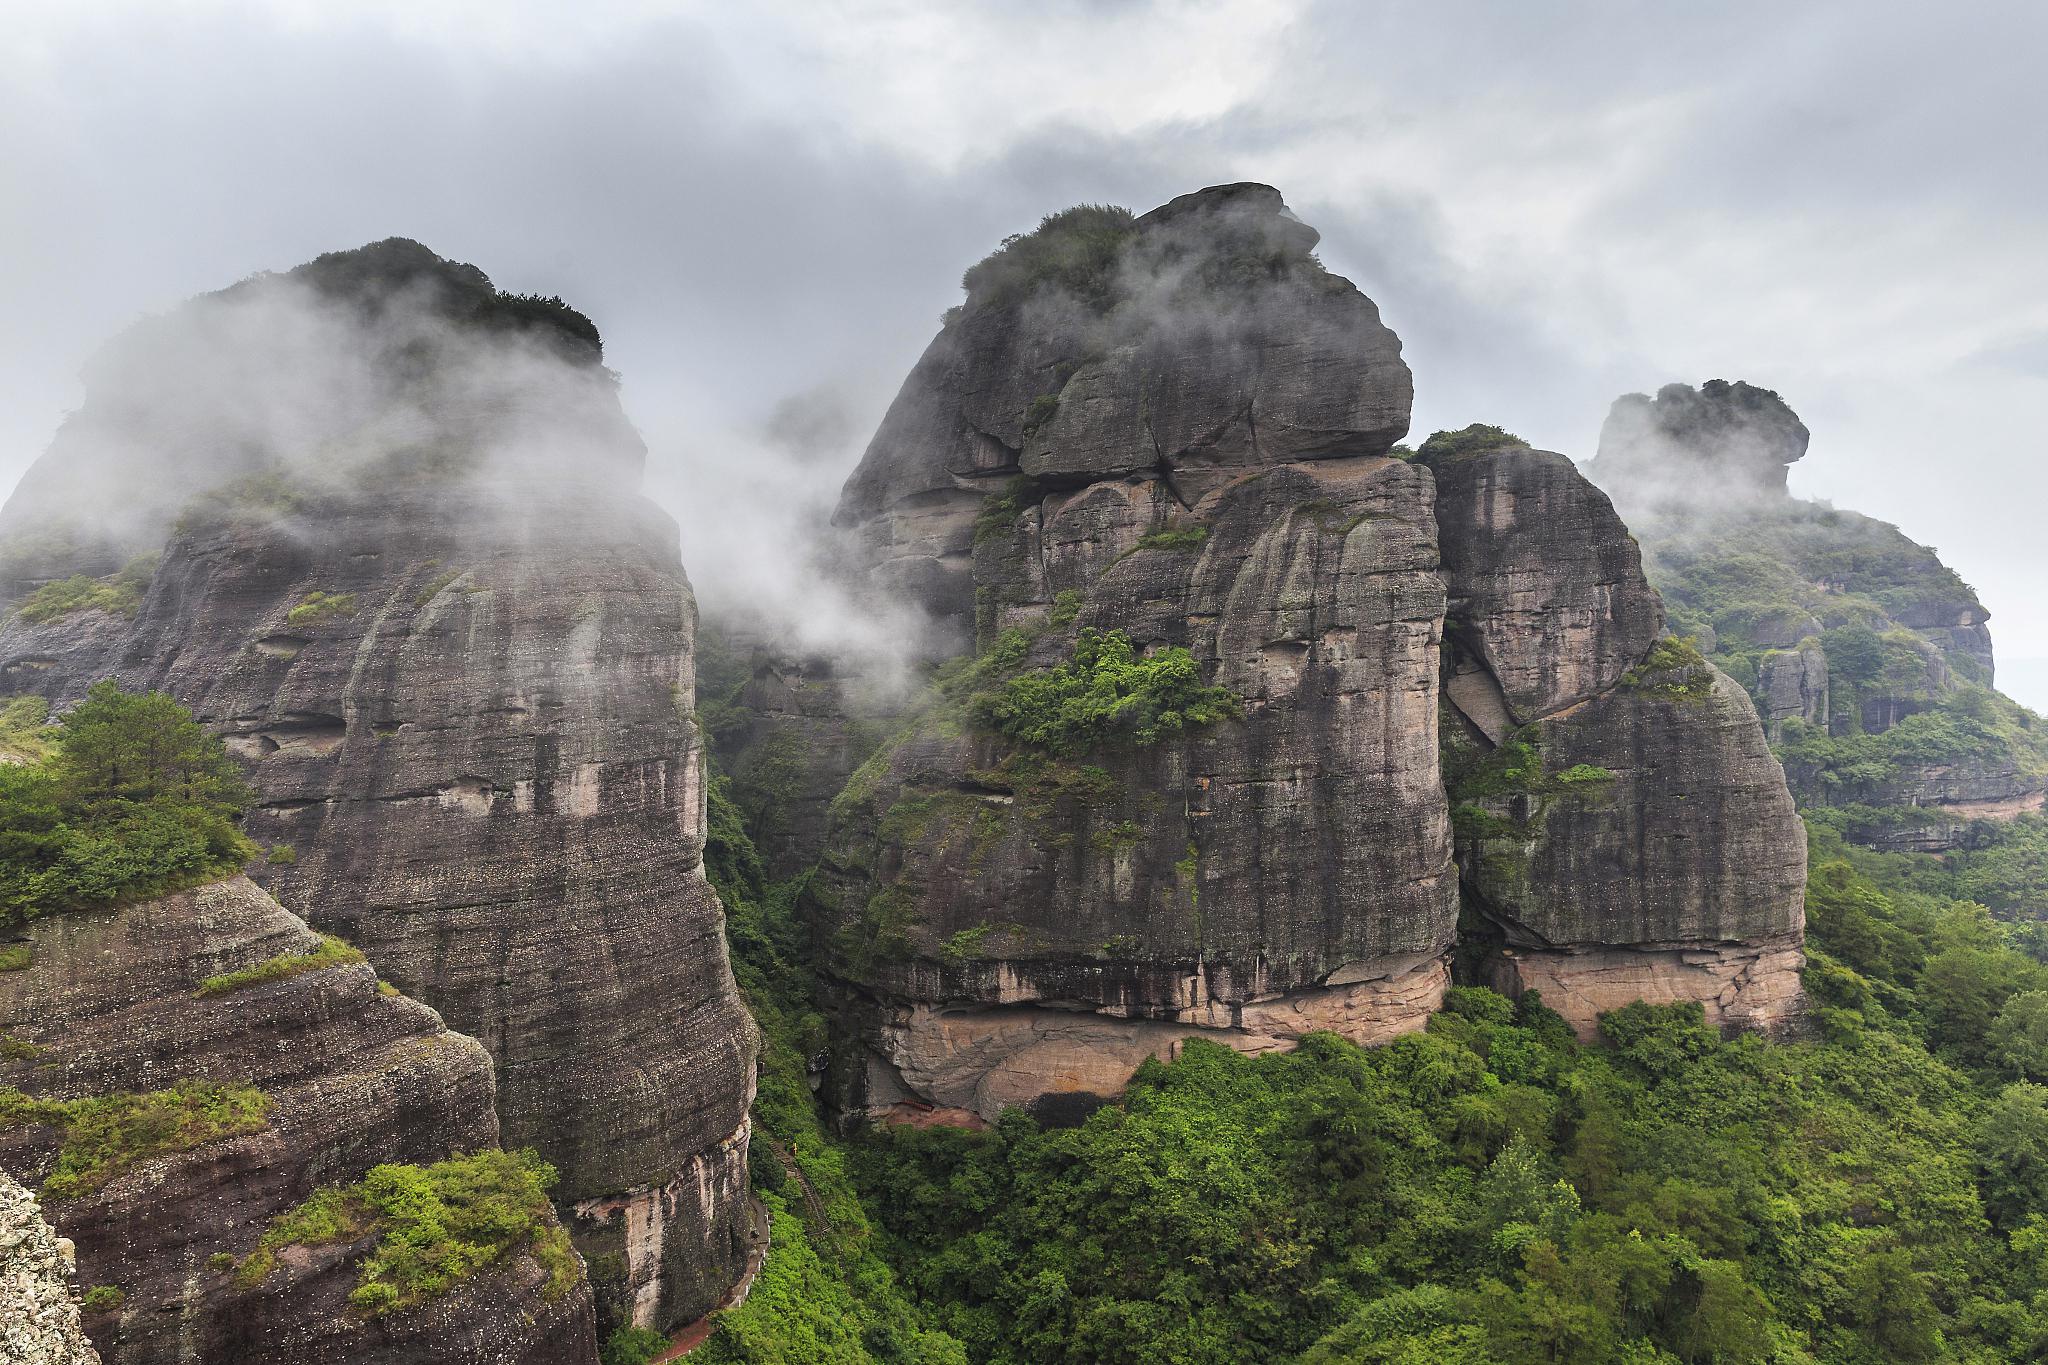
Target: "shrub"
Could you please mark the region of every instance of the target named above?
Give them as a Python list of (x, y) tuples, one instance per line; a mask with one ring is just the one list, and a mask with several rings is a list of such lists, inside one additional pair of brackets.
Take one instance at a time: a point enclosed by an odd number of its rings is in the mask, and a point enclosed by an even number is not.
[(361, 951), (334, 936), (322, 932), (319, 945), (310, 952), (279, 956), (230, 973), (208, 976), (194, 994), (203, 997), (215, 997), (253, 986), (327, 968), (364, 962)]
[(257, 1131), (266, 1126), (269, 1097), (252, 1086), (183, 1081), (164, 1091), (118, 1092), (86, 1099), (63, 1101), (40, 1100), (11, 1088), (0, 1088), (0, 1130), (28, 1123), (42, 1123), (63, 1129), (64, 1134), (55, 1165), (41, 1189), (50, 1198), (73, 1198), (97, 1190), (122, 1173), (154, 1157), (187, 1150), (218, 1139)]
[(117, 1285), (96, 1285), (81, 1295), (80, 1310), (87, 1315), (118, 1310), (125, 1302), (125, 1292)]
[(275, 1266), (278, 1250), (291, 1245), (317, 1246), (375, 1237), (360, 1270), (350, 1303), (372, 1316), (417, 1305), (442, 1295), (461, 1280), (524, 1249), (549, 1273), (545, 1292), (552, 1300), (571, 1290), (579, 1276), (579, 1264), (566, 1233), (556, 1221), (548, 1193), (555, 1183), (555, 1169), (529, 1151), (488, 1150), (427, 1165), (378, 1165), (356, 1184), (325, 1189), (272, 1221), (257, 1248), (237, 1271), (245, 1288), (260, 1283)]
[(1238, 700), (1227, 689), (1202, 685), (1198, 666), (1185, 648), (1171, 647), (1141, 657), (1126, 634), (1082, 629), (1069, 662), (1048, 669), (1032, 670), (1006, 680), (998, 689), (972, 697), (969, 710), (977, 723), (1020, 744), (1054, 754), (1069, 755), (1109, 743), (1152, 744), (1169, 737), (1241, 715)]
[(132, 618), (136, 613), (157, 565), (157, 555), (136, 558), (114, 574), (101, 578), (80, 575), (44, 584), (22, 601), (15, 613), (25, 622), (44, 623), (79, 611), (96, 610)]
[(1497, 426), (1473, 424), (1458, 431), (1438, 431), (1425, 440), (1414, 456), (1423, 461), (1445, 460), (1484, 453), (1505, 447), (1528, 448), (1525, 440)]
[(312, 590), (305, 594), (298, 605), (291, 608), (286, 615), (287, 622), (294, 625), (326, 623), (354, 616), (357, 607), (356, 594), (330, 594), (321, 590)]
[(211, 880), (244, 864), (254, 851), (232, 823), (250, 796), (234, 763), (188, 712), (162, 693), (126, 694), (109, 681), (96, 684), (55, 730), (49, 756), (36, 764), (0, 764), (0, 918), (28, 917), (72, 906), (105, 905)]
[(665, 1353), (669, 1346), (669, 1339), (657, 1331), (628, 1325), (620, 1327), (607, 1339), (600, 1353), (600, 1365), (647, 1365)]
[(1144, 535), (1137, 543), (1138, 549), (1159, 549), (1173, 551), (1190, 551), (1198, 549), (1206, 542), (1209, 532), (1205, 526), (1167, 528)]
[(1017, 303), (1042, 289), (1058, 289), (1070, 294), (1092, 309), (1105, 313), (1116, 300), (1117, 269), (1124, 247), (1133, 232), (1134, 216), (1118, 206), (1083, 204), (1044, 217), (1035, 231), (1006, 238), (997, 250), (966, 271), (962, 279), (969, 312)]

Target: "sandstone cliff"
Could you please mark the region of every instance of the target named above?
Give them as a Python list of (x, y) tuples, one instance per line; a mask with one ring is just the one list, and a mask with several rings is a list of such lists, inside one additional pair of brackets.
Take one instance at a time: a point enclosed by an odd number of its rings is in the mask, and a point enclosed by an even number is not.
[[(541, 1365), (595, 1358), (589, 1287), (575, 1271), (552, 1279), (526, 1241), (450, 1293), (418, 1308), (369, 1317), (350, 1303), (368, 1239), (283, 1252), (271, 1273), (252, 1286), (236, 1275), (275, 1218), (322, 1190), (357, 1180), (378, 1163), (428, 1163), (497, 1145), (490, 1059), (474, 1040), (448, 1031), (434, 1012), (380, 985), (373, 967), (349, 956), (293, 974), (226, 984), (221, 978), (320, 950), (322, 939), (243, 877), (114, 910), (56, 913), (18, 931), (31, 956), (27, 969), (0, 976), (0, 1082), (16, 1097), (0, 1126), (0, 1166), (43, 1188), (47, 1215), (76, 1245), (80, 1280), (93, 1288), (85, 1324), (109, 1362), (306, 1362), (351, 1359)], [(56, 1110), (69, 1101), (87, 1107), (68, 1118)]]
[[(744, 1264), (746, 1142), (755, 1040), (728, 968), (719, 903), (702, 874), (702, 753), (693, 714), (694, 601), (679, 564), (674, 523), (635, 493), (642, 456), (586, 321), (555, 303), (497, 296), (478, 272), (386, 243), (196, 303), (187, 322), (219, 365), (192, 379), (210, 399), (191, 420), (228, 428), (270, 397), (287, 411), (261, 428), (250, 474), (205, 461), (183, 474), (188, 500), (176, 514), (145, 505), (126, 523), (137, 536), (170, 525), (159, 562), (130, 600), (37, 612), (46, 588), (0, 629), (0, 688), (69, 701), (100, 675), (171, 691), (245, 759), (259, 798), (247, 830), (277, 850), (256, 874), (293, 910), (360, 945), (383, 975), (483, 1042), (496, 1062), (497, 1108), (508, 1147), (533, 1146), (560, 1169), (563, 1210), (590, 1260), (603, 1320), (663, 1324), (693, 1318), (718, 1301)], [(139, 457), (175, 464), (190, 451), (152, 448), (115, 371), (105, 373), (21, 497), (29, 510), (58, 508)], [(333, 327), (374, 360), (365, 378), (329, 345), (302, 357), (353, 397), (340, 416), (241, 388), (248, 353), (283, 323), (316, 333)]]
[(1681, 384), (1616, 400), (1589, 472), (1613, 493), (1645, 547), (1646, 567), (1672, 607), (1675, 627), (1696, 640), (1756, 701), (1802, 805), (1831, 809), (1849, 836), (1884, 847), (1936, 851), (1972, 841), (1978, 822), (2005, 819), (2048, 802), (2048, 725), (1992, 691), (1994, 658), (1983, 604), (1935, 554), (1885, 523), (1787, 494), (1785, 472), (1807, 450), (1808, 430), (1777, 394), (1745, 384), (1711, 381), (1697, 390)]
[(1599, 1013), (1638, 998), (1701, 1000), (1712, 1023), (1779, 1029), (1798, 1009), (1806, 845), (1782, 774), (1744, 692), (1686, 646), (1662, 638), (1663, 607), (1643, 576), (1635, 544), (1609, 501), (1563, 457), (1477, 430), (1427, 443), (1420, 457), (1436, 475), (1444, 576), (1450, 599), (1446, 773), (1467, 897), (1469, 937), (1485, 976), (1511, 991), (1530, 988), (1584, 1030)]
[[(1680, 706), (1641, 678), (1657, 652), (1663, 611), (1611, 506), (1564, 461), (1512, 443), (1475, 460), (1412, 462), (1387, 456), (1406, 424), (1410, 378), (1373, 305), (1308, 254), (1315, 238), (1265, 186), (1206, 190), (1136, 219), (1099, 209), (1056, 215), (967, 274), (968, 299), (908, 378), (840, 503), (875, 586), (908, 596), (978, 642), (835, 799), (812, 902), (844, 1031), (834, 1079), (842, 1103), (876, 1113), (934, 1108), (986, 1117), (1013, 1103), (1058, 1116), (1120, 1090), (1137, 1063), (1198, 1032), (1250, 1051), (1285, 1046), (1315, 1028), (1375, 1042), (1420, 1025), (1446, 988), (1460, 895), (1439, 752), (1439, 695), (1451, 697), (1457, 744), (1540, 746), (1566, 769), (1611, 765), (1602, 793), (1487, 818), (1517, 825), (1515, 886), (1488, 879), (1502, 850), (1460, 840), (1465, 893), (1516, 964), (1504, 985), (1542, 985), (1578, 1024), (1635, 995), (1705, 1000), (1720, 1023), (1776, 1026), (1795, 1008), (1804, 843), (1752, 708), (1717, 679), (1703, 703)], [(1679, 832), (1660, 847), (1643, 830), (1668, 817)], [(1719, 839), (1760, 839), (1755, 862)]]

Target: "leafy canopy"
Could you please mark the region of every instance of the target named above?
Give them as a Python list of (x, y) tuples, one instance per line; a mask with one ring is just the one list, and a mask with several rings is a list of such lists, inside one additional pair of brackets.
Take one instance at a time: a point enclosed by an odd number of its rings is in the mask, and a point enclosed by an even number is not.
[(1125, 632), (1082, 628), (1069, 661), (1052, 667), (1024, 672), (971, 699), (970, 712), (977, 723), (1025, 746), (1067, 756), (1114, 743), (1146, 745), (1240, 715), (1238, 700), (1228, 689), (1202, 684), (1199, 666), (1185, 648), (1169, 647), (1141, 656)]

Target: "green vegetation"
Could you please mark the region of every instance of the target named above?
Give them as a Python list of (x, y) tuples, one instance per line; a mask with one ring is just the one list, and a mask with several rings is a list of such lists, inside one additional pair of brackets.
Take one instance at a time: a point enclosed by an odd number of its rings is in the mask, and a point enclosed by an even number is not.
[(854, 1189), (844, 1146), (827, 1134), (809, 1084), (808, 1061), (829, 1048), (831, 1032), (811, 1001), (813, 943), (797, 905), (805, 880), (770, 886), (722, 777), (712, 773), (705, 867), (726, 908), (734, 971), (763, 1039), (751, 1159), (754, 1187), (772, 1211), (772, 1252), (745, 1305), (721, 1316), (714, 1336), (690, 1358), (713, 1365), (967, 1365), (958, 1343), (929, 1327), (878, 1253), (872, 1216)]
[(255, 852), (232, 823), (250, 798), (237, 769), (221, 747), (183, 708), (163, 693), (128, 694), (106, 680), (63, 717), (43, 762), (0, 764), (0, 924), (67, 908), (119, 903), (213, 880), (242, 866)]
[(665, 1354), (670, 1344), (669, 1338), (661, 1333), (648, 1329), (626, 1325), (613, 1332), (600, 1351), (599, 1365), (646, 1365)]
[(22, 601), (14, 611), (20, 619), (34, 623), (48, 622), (76, 612), (94, 610), (126, 617), (134, 617), (157, 566), (158, 557), (152, 554), (136, 558), (114, 574), (101, 578), (80, 575), (44, 584)]
[(24, 944), (13, 944), (0, 949), (0, 972), (25, 971), (32, 964), (33, 952), (31, 946)]
[(1811, 803), (1832, 805), (1856, 802), (1883, 795), (1891, 785), (1923, 767), (2012, 763), (2022, 775), (2048, 779), (2048, 725), (2021, 706), (1987, 689), (1967, 685), (1876, 734), (1862, 732), (1859, 726), (1837, 735), (1796, 720), (1786, 720), (1779, 752), (1797, 791)]
[(1473, 424), (1459, 431), (1439, 431), (1431, 435), (1412, 456), (1425, 462), (1450, 460), (1485, 453), (1505, 447), (1527, 448), (1528, 444), (1524, 439), (1496, 426)]
[(243, 1287), (258, 1285), (275, 1268), (278, 1252), (288, 1246), (319, 1246), (374, 1237), (349, 1302), (369, 1316), (412, 1307), (444, 1294), (462, 1280), (521, 1251), (531, 1254), (547, 1273), (546, 1296), (555, 1299), (575, 1287), (579, 1266), (567, 1234), (556, 1221), (548, 1193), (555, 1183), (555, 1170), (531, 1152), (487, 1150), (426, 1165), (379, 1164), (357, 1184), (321, 1189), (305, 1202), (272, 1220), (256, 1250), (236, 1270)]
[(280, 956), (260, 962), (234, 972), (206, 977), (194, 995), (206, 997), (220, 996), (239, 990), (305, 973), (365, 961), (362, 952), (333, 935), (321, 933), (319, 945), (310, 952)]
[(1715, 685), (1712, 670), (1692, 639), (1686, 637), (1666, 636), (1657, 641), (1643, 661), (1624, 673), (1620, 684), (1641, 694), (1676, 701), (1700, 701), (1712, 697)]
[(83, 1293), (80, 1299), (80, 1310), (87, 1315), (116, 1311), (125, 1304), (125, 1292), (117, 1285), (95, 1285)]
[(356, 594), (330, 594), (321, 590), (312, 590), (305, 594), (299, 603), (287, 612), (286, 621), (293, 625), (319, 624), (345, 619), (354, 615), (357, 608)]
[(40, 696), (26, 695), (8, 698), (0, 702), (0, 762), (35, 763), (47, 758), (53, 750), (54, 731), (48, 722), (49, 707), (47, 701)]
[(1046, 216), (1032, 233), (1008, 236), (993, 253), (966, 271), (961, 281), (971, 311), (1014, 304), (1042, 289), (1060, 289), (1098, 312), (1107, 312), (1117, 299), (1117, 269), (1124, 247), (1133, 232), (1134, 215), (1119, 206), (1083, 204)]
[(424, 607), (449, 586), (462, 576), (464, 571), (459, 569), (444, 571), (422, 586), (414, 596), (414, 607)]
[(266, 1126), (269, 1098), (255, 1087), (185, 1081), (163, 1091), (119, 1092), (79, 1100), (43, 1100), (9, 1087), (0, 1087), (0, 1131), (27, 1124), (44, 1124), (64, 1130), (54, 1166), (42, 1185), (42, 1194), (53, 1199), (74, 1198), (94, 1191), (152, 1157), (185, 1151), (211, 1141), (257, 1131)]
[(304, 509), (309, 499), (309, 490), (289, 478), (281, 467), (273, 467), (232, 480), (199, 494), (182, 511), (176, 524), (179, 531), (188, 531), (202, 525), (238, 521), (257, 521), (285, 517)]
[(978, 546), (984, 543), (1005, 540), (1011, 535), (1018, 516), (1035, 496), (1034, 487), (1027, 478), (1020, 476), (1008, 481), (1001, 492), (985, 498), (974, 525), (974, 543)]
[(1207, 527), (1200, 526), (1172, 527), (1149, 533), (1139, 539), (1137, 549), (1156, 549), (1172, 551), (1191, 551), (1199, 549), (1207, 540), (1209, 532)]
[(1140, 657), (1126, 634), (1086, 628), (1080, 632), (1070, 661), (1047, 669), (1031, 670), (1006, 679), (995, 690), (973, 696), (968, 707), (975, 722), (1024, 746), (1057, 755), (1071, 755), (1110, 744), (1152, 744), (1183, 732), (1239, 716), (1238, 700), (1226, 689), (1201, 684), (1199, 667), (1185, 648), (1171, 647)]

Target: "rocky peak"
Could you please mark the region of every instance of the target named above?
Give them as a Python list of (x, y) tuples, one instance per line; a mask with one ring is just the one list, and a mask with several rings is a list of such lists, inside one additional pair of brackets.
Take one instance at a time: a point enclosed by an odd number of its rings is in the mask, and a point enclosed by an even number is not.
[(1716, 379), (1695, 388), (1682, 383), (1667, 384), (1652, 398), (1642, 394), (1626, 394), (1614, 402), (1602, 430), (1592, 476), (1631, 500), (1654, 501), (1662, 492), (1677, 491), (1693, 502), (1712, 490), (1728, 493), (1784, 493), (1788, 466), (1805, 456), (1809, 440), (1809, 430), (1776, 392), (1743, 382)]
[(55, 577), (110, 574), (134, 556), (154, 551), (194, 501), (290, 496), (493, 479), (587, 480), (595, 470), (630, 490), (638, 484), (645, 448), (623, 412), (595, 325), (558, 299), (507, 294), (475, 266), (445, 259), (415, 241), (394, 238), (317, 258), (285, 273), (261, 273), (135, 323), (104, 346), (83, 369), (85, 397), (0, 512), (0, 606)]
[(1157, 476), (1171, 499), (1185, 509), (1247, 469), (1305, 460), (1382, 455), (1407, 431), (1413, 381), (1373, 302), (1314, 260), (1315, 231), (1294, 218), (1275, 189), (1247, 183), (1201, 190), (1137, 218), (1116, 207), (1082, 206), (1049, 216), (1033, 234), (1012, 238), (965, 274), (966, 302), (947, 322), (898, 395), (844, 492), (835, 520), (855, 531), (871, 580), (963, 629), (973, 607), (969, 563), (982, 502), (1017, 482), (1039, 489), (1071, 489), (1103, 481)]

